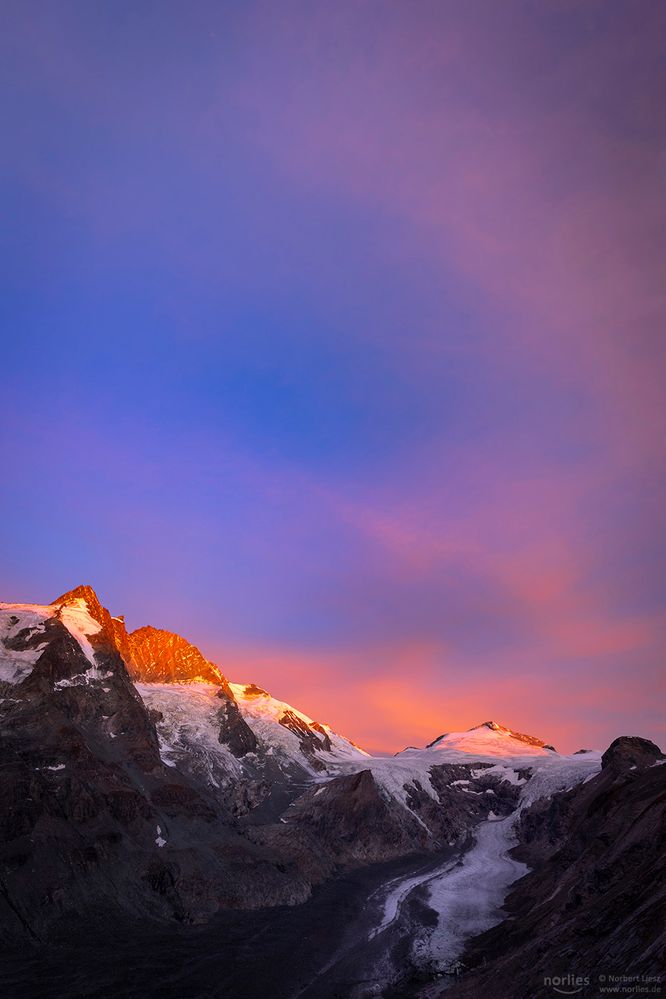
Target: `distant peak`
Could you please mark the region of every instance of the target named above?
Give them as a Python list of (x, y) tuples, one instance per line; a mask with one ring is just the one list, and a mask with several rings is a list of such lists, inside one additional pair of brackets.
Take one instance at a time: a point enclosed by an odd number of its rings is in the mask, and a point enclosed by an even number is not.
[(465, 731), (444, 733), (425, 747), (430, 750), (456, 749), (466, 752), (484, 752), (490, 755), (508, 755), (529, 754), (543, 755), (549, 751), (557, 752), (553, 746), (536, 737), (517, 732), (490, 719)]
[(533, 736), (517, 732), (492, 720), (488, 720), (476, 726), (472, 726), (468, 731), (474, 731), (482, 728), (486, 728), (495, 732), (526, 743), (530, 745), (546, 748), (552, 748), (543, 741)]

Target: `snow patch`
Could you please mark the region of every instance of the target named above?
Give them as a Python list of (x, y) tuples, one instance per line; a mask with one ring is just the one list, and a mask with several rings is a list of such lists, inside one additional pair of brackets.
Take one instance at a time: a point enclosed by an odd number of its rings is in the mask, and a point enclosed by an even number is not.
[(92, 646), (88, 640), (89, 636), (99, 633), (101, 626), (91, 615), (84, 598), (78, 598), (70, 603), (63, 605), (59, 608), (59, 618), (80, 646), (84, 654), (93, 667), (96, 665)]

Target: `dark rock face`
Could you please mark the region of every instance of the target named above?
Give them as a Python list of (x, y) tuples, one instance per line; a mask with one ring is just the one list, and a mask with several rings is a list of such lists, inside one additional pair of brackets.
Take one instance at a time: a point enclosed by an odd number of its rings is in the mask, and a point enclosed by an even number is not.
[(619, 772), (632, 768), (638, 768), (651, 765), (664, 757), (660, 749), (652, 741), (637, 737), (622, 736), (616, 739), (605, 752), (602, 756), (602, 769), (611, 768)]
[(479, 968), (443, 995), (471, 999), (490, 992), (519, 998), (553, 995), (543, 977), (572, 975), (590, 978), (591, 986), (582, 994), (597, 995), (598, 975), (654, 974), (666, 965), (666, 871), (663, 860), (666, 843), (666, 767), (659, 762), (663, 757), (657, 746), (644, 740), (624, 737), (615, 741), (604, 756), (604, 770), (591, 781), (532, 806), (522, 815), (519, 830), (521, 844), (513, 853), (535, 869), (515, 884), (505, 903), (510, 919), (470, 942), (462, 962), (469, 968)]
[(321, 741), (320, 748), (326, 751), (330, 751), (332, 747), (331, 739), (323, 726), (316, 721), (311, 723), (310, 728), (321, 736)]
[[(161, 767), (156, 731), (132, 683), (122, 660), (112, 643), (107, 643), (104, 631), (89, 637), (94, 650), (95, 666), (86, 658), (79, 645), (58, 618), (54, 617), (46, 621), (39, 635), (26, 638), (22, 646), (26, 649), (46, 642), (46, 646), (27, 678), (12, 688), (12, 700), (5, 701), (4, 731), (20, 726), (33, 712), (37, 726), (41, 710), (53, 710), (70, 724), (80, 726), (82, 734), (104, 745), (104, 753), (115, 759), (129, 759), (145, 773)], [(11, 644), (19, 652), (21, 644), (17, 635)], [(114, 739), (111, 749), (109, 739)]]
[(432, 810), (432, 805), (427, 803), (428, 813), (423, 816), (444, 842), (461, 841), (467, 837), (470, 829), (479, 822), (486, 819), (491, 811), (497, 816), (510, 814), (516, 807), (519, 796), (519, 787), (492, 774), (482, 773), (490, 768), (488, 764), (477, 763), (473, 765), (446, 764), (433, 766), (430, 771), (430, 779), (440, 801), (435, 815)]
[(381, 794), (370, 770), (336, 778), (320, 788), (306, 793), (289, 810), (285, 817), (289, 824), (294, 823), (315, 833), (317, 842), (328, 851), (336, 863), (368, 862), (401, 856), (427, 844), (427, 830), (414, 818), (411, 823), (395, 811)]
[(315, 722), (310, 726), (291, 710), (286, 710), (279, 719), (279, 724), (296, 735), (300, 743), (301, 750), (313, 768), (320, 771), (325, 769), (324, 764), (317, 758), (316, 753), (331, 748), (330, 739), (321, 725)]
[(338, 871), (409, 855), (433, 847), (427, 832), (417, 820), (394, 808), (381, 794), (369, 770), (333, 779), (323, 786), (307, 792), (289, 807), (279, 824), (254, 827), (251, 831), (253, 841), (275, 851), (287, 868), (299, 871), (314, 885)]
[(241, 716), (238, 705), (233, 697), (229, 699), (224, 690), (220, 690), (217, 695), (223, 702), (218, 713), (218, 719), (220, 723), (219, 742), (227, 744), (236, 757), (242, 757), (251, 752), (257, 752), (258, 742), (252, 730)]

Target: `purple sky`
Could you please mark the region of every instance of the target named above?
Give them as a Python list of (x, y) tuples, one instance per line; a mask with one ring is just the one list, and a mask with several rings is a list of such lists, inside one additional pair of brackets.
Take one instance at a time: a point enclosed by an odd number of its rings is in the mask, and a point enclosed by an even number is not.
[(490, 718), (572, 749), (636, 733), (664, 742), (665, 456), (666, 62), (663, 58), (666, 6), (660, 2), (410, 3), (32, 2), (5, 2), (0, 30), (3, 324), (1, 585), (3, 599), (46, 601), (80, 582), (90, 582), (114, 613), (184, 633), (236, 680), (255, 681), (372, 749), (393, 751)]

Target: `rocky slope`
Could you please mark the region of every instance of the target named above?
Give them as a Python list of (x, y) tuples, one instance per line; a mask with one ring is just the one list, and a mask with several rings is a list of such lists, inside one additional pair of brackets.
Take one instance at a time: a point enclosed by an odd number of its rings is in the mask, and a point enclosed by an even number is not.
[(582, 784), (548, 798), (542, 798), (521, 814), (517, 827), (520, 842), (512, 854), (534, 869), (511, 890), (505, 904), (509, 918), (471, 942), (461, 960), (471, 970), (459, 985), (443, 995), (471, 999), (491, 990), (514, 997), (552, 996), (554, 990), (544, 979), (560, 977), (567, 987), (583, 995), (598, 995), (605, 976), (655, 975), (666, 966), (666, 870), (663, 862), (666, 840), (666, 759), (657, 746), (641, 738), (618, 738), (603, 755), (601, 773)]

